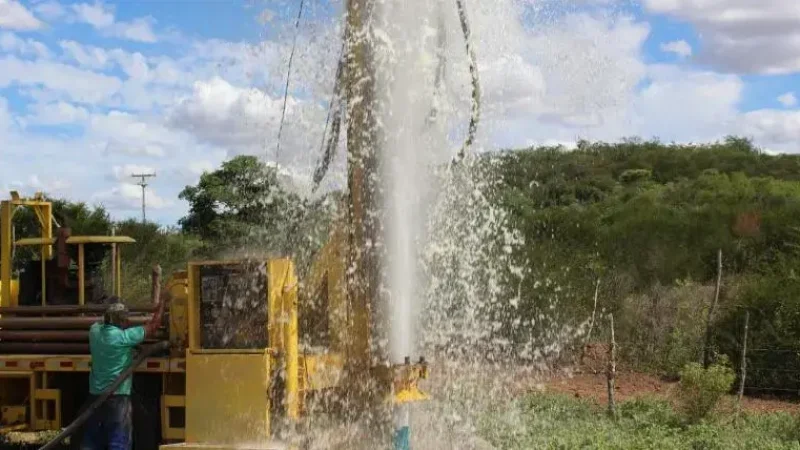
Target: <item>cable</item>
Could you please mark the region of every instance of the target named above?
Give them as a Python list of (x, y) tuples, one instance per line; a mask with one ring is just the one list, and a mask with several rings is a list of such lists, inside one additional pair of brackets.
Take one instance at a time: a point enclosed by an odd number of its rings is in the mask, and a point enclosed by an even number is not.
[[(341, 80), (344, 67), (344, 53), (346, 46), (344, 37), (342, 37), (342, 44), (338, 60), (333, 93), (329, 104), (328, 113), (320, 147), (320, 151), (322, 155), (313, 176), (313, 180), (312, 193), (316, 192), (325, 176), (337, 149), (341, 128)], [(331, 134), (326, 147), (326, 138), (329, 122), (331, 126)], [(334, 105), (336, 105), (336, 110), (333, 112)]]
[(468, 150), (474, 142), (480, 117), (480, 84), (477, 63), (477, 59), (471, 44), (471, 34), (465, 4), (465, 0), (456, 0), (457, 7), (462, 29), (464, 36), (466, 49), (469, 59), (470, 66), (469, 66), (472, 83), (472, 107), (471, 114), (467, 136), (463, 145), (457, 156), (457, 161), (463, 160)]
[(169, 349), (169, 342), (163, 341), (144, 348), (142, 351), (128, 368), (116, 378), (114, 382), (101, 393), (77, 418), (52, 440), (38, 450), (51, 450), (55, 448), (66, 438), (78, 430), (91, 416), (116, 390), (136, 369), (146, 358), (159, 351), (164, 351)]
[(295, 34), (291, 51), (288, 63), (287, 74), (285, 88), (282, 111), (278, 132), (276, 148), (275, 161), (276, 166), (278, 165), (280, 154), (280, 149), (281, 139), (284, 123), (290, 84), (290, 79), (293, 60), (296, 49), (297, 41), (299, 34), (299, 27), (302, 16), (303, 9), (305, 1), (304, 0), (300, 0), (299, 10), (295, 25)]

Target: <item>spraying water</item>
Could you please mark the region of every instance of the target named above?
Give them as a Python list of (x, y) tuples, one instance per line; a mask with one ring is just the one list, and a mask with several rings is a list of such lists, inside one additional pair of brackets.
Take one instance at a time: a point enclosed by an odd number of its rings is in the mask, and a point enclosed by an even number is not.
[(384, 178), (386, 182), (386, 226), (388, 281), (390, 312), (390, 356), (393, 362), (399, 363), (414, 351), (414, 313), (421, 291), (421, 282), (418, 271), (418, 241), (423, 232), (426, 214), (424, 200), (430, 183), (428, 169), (447, 148), (444, 130), (429, 119), (432, 102), (436, 59), (429, 57), (434, 53), (437, 34), (444, 31), (436, 28), (436, 2), (414, 0), (406, 2), (385, 2), (381, 8), (383, 38), (380, 62), (378, 89), (382, 97), (382, 120), (384, 136)]
[[(474, 66), (471, 51), (465, 52), (463, 17), (467, 16), (456, 0), (378, 0), (370, 36), (375, 68), (376, 116), (379, 138), (384, 260), (384, 295), (387, 299), (388, 348), (391, 361), (399, 364), (408, 356), (426, 355), (439, 364), (432, 372), (436, 379), (421, 421), (410, 414), (419, 448), (469, 448), (456, 435), (475, 435), (479, 415), (518, 388), (520, 375), (534, 380), (534, 373), (548, 368), (549, 360), (582, 333), (583, 325), (558, 321), (558, 295), (540, 296), (541, 304), (524, 304), (523, 285), (531, 279), (528, 262), (519, 255), (525, 244), (506, 211), (492, 194), (503, 181), (497, 178), (493, 159), (477, 156), (503, 121), (492, 123), (493, 118), (537, 107), (547, 114), (546, 95), (565, 99), (575, 115), (586, 113), (588, 100), (618, 84), (600, 39), (574, 40), (575, 48), (594, 63), (585, 90), (579, 69), (563, 72), (565, 52), (550, 51), (550, 38), (565, 32), (560, 26), (546, 25), (530, 31), (524, 23), (557, 22), (560, 11), (554, 1), (500, 0), (467, 2), (474, 31), (471, 37), (479, 66)], [(466, 136), (475, 137), (472, 118), (479, 91), (470, 83), (479, 74), (488, 84), (482, 113), (489, 119), (474, 142), (475, 152), (454, 165), (449, 163), (460, 154)], [(510, 80), (529, 84), (532, 89), (516, 91)], [(320, 448), (326, 448), (333, 433), (320, 435)], [(550, 285), (550, 280), (537, 280), (527, 286)], [(441, 436), (450, 436), (453, 447), (444, 446)], [(406, 425), (409, 415), (405, 409), (400, 417)], [(566, 32), (578, 35), (572, 26)]]

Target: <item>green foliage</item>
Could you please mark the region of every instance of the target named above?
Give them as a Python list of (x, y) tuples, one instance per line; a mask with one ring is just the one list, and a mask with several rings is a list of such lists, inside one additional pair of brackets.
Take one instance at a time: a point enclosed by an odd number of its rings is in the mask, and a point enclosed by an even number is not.
[[(137, 243), (121, 246), (122, 270), (122, 290), (123, 298), (132, 305), (139, 304), (145, 304), (150, 301), (151, 277), (152, 267), (157, 264), (161, 264), (165, 278), (175, 271), (186, 270), (188, 262), (195, 257), (201, 247), (201, 243), (199, 239), (190, 235), (184, 234), (175, 229), (163, 228), (153, 223), (142, 223), (134, 219), (130, 219), (116, 224), (116, 234), (133, 237)], [(106, 267), (106, 273), (110, 273), (110, 268)], [(110, 278), (106, 284), (110, 289)]]
[(281, 179), (277, 169), (266, 165), (254, 156), (238, 156), (223, 163), (220, 169), (204, 173), (196, 186), (187, 186), (180, 194), (180, 198), (189, 202), (189, 213), (179, 221), (183, 232), (199, 236), (204, 244), (203, 253), (209, 257), (218, 258), (240, 256), (281, 256), (292, 255), (303, 261), (308, 258), (308, 254), (319, 246), (322, 235), (327, 236), (326, 226), (332, 216), (334, 200), (329, 198), (313, 201), (303, 198), (289, 190)]
[(700, 364), (695, 362), (687, 364), (680, 373), (680, 399), (684, 413), (690, 423), (696, 423), (708, 417), (722, 397), (730, 391), (735, 379), (734, 372), (725, 360), (705, 368)]
[[(681, 146), (635, 140), (614, 144), (583, 142), (572, 152), (553, 146), (506, 152), (496, 156), (503, 181), (494, 200), (510, 211), (512, 224), (522, 233), (525, 243), (513, 257), (528, 264), (531, 273), (520, 288), (522, 307), (548, 304), (557, 299), (559, 319), (577, 324), (591, 315), (595, 279), (601, 278), (600, 307), (614, 313), (619, 323), (619, 338), (626, 361), (673, 374), (698, 354), (712, 293), (708, 291), (716, 279), (716, 250), (723, 249), (725, 278), (717, 317), (725, 318), (739, 301), (737, 287), (741, 282), (776, 273), (791, 278), (800, 258), (800, 156), (791, 155), (771, 156), (758, 150), (746, 139), (731, 137), (711, 145)], [(734, 360), (739, 347), (717, 345)], [(782, 343), (800, 348), (787, 333)], [(800, 323), (787, 326), (800, 338)], [(777, 295), (773, 301), (795, 303), (786, 296)]]
[(800, 280), (792, 274), (793, 268), (771, 274), (755, 275), (747, 279), (738, 296), (737, 307), (729, 310), (720, 320), (716, 329), (716, 344), (721, 352), (733, 356), (733, 360), (738, 364), (740, 360), (745, 313), (749, 312), (750, 316), (748, 338), (748, 363), (747, 386), (756, 386), (762, 389), (777, 389), (800, 390), (800, 382), (796, 376), (800, 371)]
[[(73, 202), (63, 199), (54, 199), (46, 196), (45, 198), (52, 203), (52, 215), (59, 226), (71, 228), (72, 235), (106, 235), (110, 233), (112, 223), (108, 213), (102, 206), (90, 206), (83, 202)], [(16, 239), (41, 235), (41, 226), (33, 210), (28, 208), (18, 208), (14, 215), (13, 223)], [(38, 249), (31, 247), (17, 247), (15, 254), (15, 267), (19, 268), (28, 261), (32, 259), (38, 259)], [(103, 251), (103, 249), (90, 247), (87, 251), (87, 260), (100, 259), (92, 252)]]
[(605, 414), (605, 406), (561, 395), (534, 394), (522, 399), (503, 411), (487, 414), (479, 427), (479, 433), (495, 447), (501, 449), (565, 449), (632, 450), (644, 449), (667, 450), (702, 449), (724, 450), (767, 449), (800, 449), (794, 430), (796, 419), (788, 414), (750, 415), (745, 413), (735, 426), (729, 423), (706, 423), (685, 425), (667, 402), (653, 399), (638, 399), (620, 403), (618, 418), (612, 419)]

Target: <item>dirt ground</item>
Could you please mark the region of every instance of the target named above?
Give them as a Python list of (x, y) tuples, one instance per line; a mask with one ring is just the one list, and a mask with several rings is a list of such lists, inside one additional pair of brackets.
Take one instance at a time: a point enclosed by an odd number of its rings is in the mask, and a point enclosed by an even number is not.
[[(543, 389), (550, 392), (568, 393), (578, 398), (588, 398), (603, 402), (607, 402), (607, 384), (605, 374), (580, 373), (573, 375), (559, 375), (548, 378), (542, 385)], [(650, 375), (631, 372), (617, 372), (615, 398), (619, 401), (645, 396), (656, 397), (671, 400), (675, 399), (674, 391), (677, 387), (677, 383), (667, 382)], [(778, 399), (745, 397), (742, 404), (744, 410), (754, 412), (775, 412), (779, 411), (792, 412), (800, 412), (800, 403)], [(728, 401), (733, 402), (733, 396)]]

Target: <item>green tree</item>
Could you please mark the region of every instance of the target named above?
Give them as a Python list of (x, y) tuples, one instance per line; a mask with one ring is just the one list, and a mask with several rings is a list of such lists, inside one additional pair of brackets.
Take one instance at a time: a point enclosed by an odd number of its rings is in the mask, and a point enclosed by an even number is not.
[[(174, 271), (185, 270), (189, 261), (194, 258), (202, 246), (201, 241), (195, 236), (181, 232), (176, 228), (165, 228), (150, 222), (144, 224), (135, 219), (129, 219), (116, 224), (117, 234), (131, 237), (137, 242), (120, 246), (122, 262), (122, 272), (121, 276), (123, 297), (132, 304), (143, 303), (149, 301), (151, 283), (150, 279), (152, 268), (155, 264), (160, 264), (163, 270), (165, 281)], [(106, 285), (110, 289), (110, 278)], [(106, 267), (106, 271), (110, 271), (110, 267)]]
[[(64, 199), (55, 199), (45, 196), (46, 200), (52, 202), (52, 214), (56, 223), (53, 228), (55, 232), (57, 226), (71, 228), (71, 235), (105, 235), (110, 234), (112, 222), (108, 213), (103, 206), (90, 206), (84, 202), (74, 202)], [(14, 234), (17, 239), (25, 237), (37, 236), (41, 235), (41, 226), (33, 210), (25, 207), (16, 209), (13, 220)], [(15, 254), (15, 267), (19, 268), (32, 259), (38, 258), (38, 249), (31, 247), (17, 247)], [(104, 249), (100, 247), (89, 247), (87, 251), (87, 260), (94, 260), (101, 259)], [(73, 256), (77, 258), (77, 253)]]
[(327, 196), (313, 201), (291, 192), (281, 180), (277, 169), (266, 165), (253, 156), (238, 156), (226, 162), (217, 170), (203, 174), (197, 185), (186, 187), (179, 196), (189, 203), (189, 213), (178, 222), (184, 232), (198, 235), (204, 242), (206, 255), (212, 257), (255, 257), (294, 256), (302, 264), (327, 235), (327, 225), (335, 208), (335, 197)]

